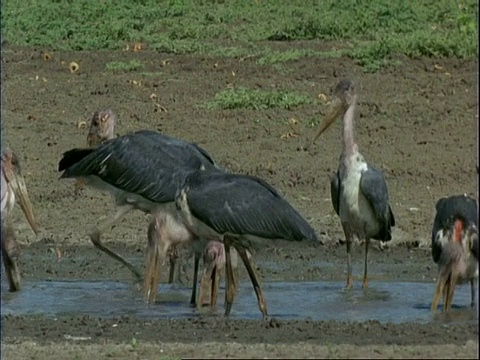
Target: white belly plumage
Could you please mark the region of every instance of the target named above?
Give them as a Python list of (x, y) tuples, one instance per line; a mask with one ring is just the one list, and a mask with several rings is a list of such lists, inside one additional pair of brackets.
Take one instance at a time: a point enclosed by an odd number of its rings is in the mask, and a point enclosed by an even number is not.
[(370, 204), (360, 190), (360, 181), (362, 172), (368, 170), (367, 163), (359, 161), (354, 163), (353, 168), (348, 172), (347, 177), (342, 180), (342, 187), (343, 191), (340, 195), (339, 214), (342, 223), (348, 224), (351, 230), (360, 238), (369, 238), (379, 232), (379, 225), (372, 208)]

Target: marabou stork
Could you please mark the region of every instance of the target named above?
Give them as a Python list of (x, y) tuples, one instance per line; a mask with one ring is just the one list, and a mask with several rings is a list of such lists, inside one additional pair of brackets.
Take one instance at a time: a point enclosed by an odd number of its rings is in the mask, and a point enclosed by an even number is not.
[(111, 227), (133, 209), (138, 209), (148, 213), (157, 213), (174, 214), (168, 216), (174, 219), (176, 211), (174, 201), (177, 190), (190, 172), (197, 170), (210, 170), (221, 171), (207, 152), (197, 145), (189, 142), (152, 131), (143, 130), (109, 140), (93, 148), (85, 149), (75, 149), (65, 152), (59, 164), (59, 171), (64, 171), (60, 178), (75, 178), (82, 179), (88, 185), (99, 190), (111, 193), (120, 208), (114, 216), (92, 229), (89, 235), (94, 245), (99, 249), (126, 266), (141, 280), (141, 273), (129, 262), (121, 256), (104, 245), (100, 239), (101, 233)]
[(14, 231), (7, 217), (13, 208), (17, 200), (28, 222), (35, 234), (38, 234), (39, 230), (22, 173), (18, 158), (12, 150), (7, 148), (2, 152), (1, 159), (1, 236), (2, 256), (5, 270), (9, 283), (10, 291), (16, 291), (20, 290), (20, 276), (16, 262), (13, 255), (17, 246)]
[[(115, 131), (117, 120), (115, 113), (111, 109), (105, 108), (95, 111), (90, 121), (90, 124), (87, 136), (87, 147), (91, 148), (103, 143), (106, 141), (117, 137)], [(78, 194), (84, 187), (83, 181), (79, 179), (75, 183), (75, 194)]]
[(447, 311), (451, 308), (455, 287), (458, 284), (469, 281), (471, 286), (471, 306), (475, 307), (475, 281), (478, 277), (478, 205), (476, 200), (465, 195), (457, 195), (439, 199), (436, 204), (436, 213), (432, 230), (432, 258), (438, 265), (438, 277), (432, 303), (431, 310), (436, 311), (440, 297), (443, 294), (443, 310)]
[(247, 249), (256, 243), (265, 244), (272, 240), (281, 239), (293, 241), (299, 241), (303, 240), (318, 241), (315, 231), (309, 224), (274, 188), (261, 179), (252, 176), (231, 174), (223, 172), (214, 172), (198, 171), (188, 176), (176, 198), (176, 205), (182, 220), (188, 229), (199, 238), (219, 241), (223, 242), (226, 260), (226, 277), (225, 316), (229, 316), (235, 293), (235, 282), (232, 265), (230, 249), (234, 247), (245, 265), (255, 290), (260, 310), (264, 316), (268, 315), (267, 306), (259, 283), (257, 274), (248, 257)]
[[(117, 117), (114, 111), (109, 108), (101, 108), (94, 112), (90, 120), (89, 129), (87, 135), (87, 147), (92, 148), (107, 141), (119, 137), (116, 133)], [(173, 279), (175, 262), (178, 256), (175, 246), (170, 249), (170, 266), (169, 283), (173, 283)], [(84, 187), (84, 180), (78, 179), (75, 184), (75, 194), (78, 194)]]
[(351, 261), (351, 247), (353, 238), (365, 239), (365, 257), (363, 283), (363, 288), (368, 288), (367, 270), (369, 241), (373, 239), (385, 242), (392, 240), (391, 230), (395, 223), (395, 219), (389, 203), (389, 198), (386, 181), (381, 171), (371, 164), (366, 162), (354, 140), (353, 134), (354, 120), (357, 101), (357, 96), (354, 82), (350, 80), (342, 80), (337, 85), (334, 92), (335, 98), (332, 102), (332, 111), (326, 117), (313, 141), (317, 139), (334, 121), (338, 116), (343, 115), (343, 151), (340, 157), (338, 170), (331, 180), (331, 197), (334, 209), (340, 219), (346, 239), (347, 259), (347, 276), (346, 287), (351, 288), (353, 284)]

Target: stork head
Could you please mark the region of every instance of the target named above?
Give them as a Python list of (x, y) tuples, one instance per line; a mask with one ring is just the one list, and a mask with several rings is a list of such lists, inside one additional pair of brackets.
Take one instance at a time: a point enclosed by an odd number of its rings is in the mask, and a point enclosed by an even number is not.
[(95, 111), (91, 119), (90, 126), (87, 139), (88, 146), (94, 146), (111, 139), (115, 137), (115, 129), (117, 120), (114, 112), (110, 109), (101, 109), (96, 111)]
[(451, 305), (455, 286), (459, 280), (467, 280), (477, 276), (478, 266), (473, 267), (469, 264), (473, 262), (478, 264), (478, 230), (474, 223), (470, 223), (461, 215), (455, 215), (445, 227), (436, 234), (435, 242), (441, 247), (441, 252), (438, 264), (438, 276), (436, 289), (432, 305), (432, 311), (436, 310), (440, 296), (443, 292), (444, 306), (444, 311), (448, 311)]
[(7, 185), (12, 191), (27, 219), (27, 220), (35, 234), (38, 234), (39, 229), (27, 189), (18, 158), (14, 152), (8, 148), (2, 153), (1, 159), (2, 171)]
[(312, 141), (314, 141), (340, 116), (345, 113), (348, 108), (356, 101), (356, 88), (355, 84), (352, 80), (348, 79), (344, 79), (339, 82), (336, 86), (333, 92), (334, 97), (331, 103), (325, 119), (321, 125), (319, 130), (317, 134)]

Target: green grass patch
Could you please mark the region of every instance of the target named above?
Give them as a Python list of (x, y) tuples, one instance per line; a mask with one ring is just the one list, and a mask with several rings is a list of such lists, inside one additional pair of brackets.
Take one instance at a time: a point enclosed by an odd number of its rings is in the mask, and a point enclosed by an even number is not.
[(116, 1), (64, 0), (28, 0), (22, 1), (4, 0), (2, 4), (1, 16), (2, 34), (11, 44), (47, 47), (53, 50), (81, 50), (122, 49), (127, 43), (143, 42), (153, 49), (174, 54), (195, 53), (242, 57), (261, 54), (260, 63), (274, 64), (311, 56), (342, 56), (343, 52), (322, 53), (311, 50), (290, 50), (267, 54), (266, 41), (312, 40), (341, 41), (353, 44), (345, 53), (371, 72), (387, 63), (391, 54), (401, 53), (411, 57), (421, 56), (471, 58), (477, 58), (478, 18), (478, 2), (473, 0), (408, 0), (393, 2), (389, 0), (227, 0), (120, 0)]
[(129, 72), (138, 70), (142, 68), (143, 68), (143, 63), (138, 60), (133, 60), (129, 61), (112, 61), (107, 63), (105, 67), (106, 67), (106, 70), (113, 71), (118, 71)]
[(285, 91), (277, 90), (266, 91), (266, 90), (249, 89), (240, 87), (235, 89), (229, 89), (216, 94), (213, 100), (209, 101), (202, 105), (209, 109), (252, 109), (257, 110), (275, 108), (294, 109), (293, 108), (301, 105), (314, 103), (312, 99), (303, 95)]

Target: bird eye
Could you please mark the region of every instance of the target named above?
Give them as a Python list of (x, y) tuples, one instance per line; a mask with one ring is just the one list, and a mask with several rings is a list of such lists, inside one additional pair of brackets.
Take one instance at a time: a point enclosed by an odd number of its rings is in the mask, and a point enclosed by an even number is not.
[(104, 122), (108, 119), (108, 115), (104, 115), (101, 119), (102, 122)]

